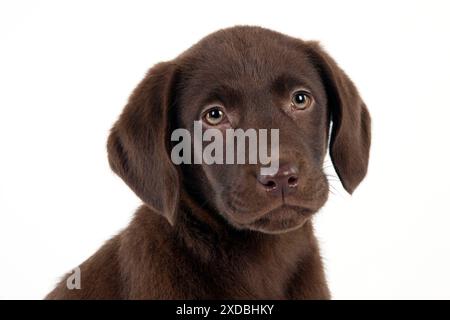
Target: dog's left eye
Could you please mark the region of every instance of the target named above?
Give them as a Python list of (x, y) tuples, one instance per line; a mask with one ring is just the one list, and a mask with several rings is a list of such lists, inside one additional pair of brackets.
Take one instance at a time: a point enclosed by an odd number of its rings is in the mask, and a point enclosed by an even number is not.
[(292, 104), (295, 109), (300, 110), (305, 110), (309, 108), (312, 104), (313, 100), (309, 93), (305, 91), (298, 91), (293, 94), (292, 99)]

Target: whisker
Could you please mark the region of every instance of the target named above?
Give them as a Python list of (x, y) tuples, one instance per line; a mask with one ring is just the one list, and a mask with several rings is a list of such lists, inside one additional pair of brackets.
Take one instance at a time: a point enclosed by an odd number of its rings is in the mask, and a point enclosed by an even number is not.
[(336, 195), (329, 187), (328, 190), (331, 194)]

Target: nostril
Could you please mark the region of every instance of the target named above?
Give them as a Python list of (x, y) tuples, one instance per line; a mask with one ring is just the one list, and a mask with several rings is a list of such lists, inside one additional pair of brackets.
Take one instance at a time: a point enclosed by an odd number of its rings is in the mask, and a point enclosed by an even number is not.
[(296, 187), (298, 184), (298, 178), (295, 176), (290, 176), (288, 179), (288, 186), (291, 187)]
[(267, 181), (264, 185), (268, 190), (272, 190), (276, 189), (277, 186), (275, 181), (271, 180)]

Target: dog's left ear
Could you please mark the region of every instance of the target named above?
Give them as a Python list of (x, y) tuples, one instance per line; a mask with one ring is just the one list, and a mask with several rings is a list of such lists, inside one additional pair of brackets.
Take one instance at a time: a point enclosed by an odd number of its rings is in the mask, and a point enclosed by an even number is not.
[(330, 56), (315, 42), (306, 42), (309, 57), (319, 71), (327, 93), (328, 103), (331, 113), (331, 118), (333, 123), (330, 141), (330, 156), (336, 171), (345, 189), (351, 194), (364, 178), (367, 173), (371, 140), (371, 122), (369, 113), (355, 86), (349, 78)]
[(170, 138), (168, 134), (169, 128), (169, 108), (173, 103), (174, 99), (176, 71), (175, 63), (165, 62), (154, 66), (133, 92), (120, 117), (111, 130), (107, 145), (109, 163), (111, 167), (143, 201), (147, 205), (163, 215), (173, 225), (178, 205), (179, 189), (179, 177), (176, 169), (171, 161), (168, 150)]

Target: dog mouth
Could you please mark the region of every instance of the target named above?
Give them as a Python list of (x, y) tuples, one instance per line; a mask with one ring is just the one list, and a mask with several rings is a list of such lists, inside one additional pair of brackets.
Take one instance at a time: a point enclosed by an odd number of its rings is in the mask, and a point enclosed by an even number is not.
[(248, 206), (248, 202), (242, 199), (250, 198), (240, 194), (235, 196), (229, 193), (227, 198), (217, 197), (222, 208), (221, 213), (231, 225), (241, 230), (250, 230), (273, 234), (285, 233), (302, 227), (325, 203), (328, 197), (328, 188), (316, 188), (307, 194), (303, 194), (299, 193), (294, 196), (280, 197), (268, 200), (260, 199), (258, 208)]
[(248, 229), (265, 233), (276, 234), (292, 231), (299, 228), (314, 214), (315, 210), (299, 206), (296, 206), (283, 203), (283, 204), (260, 215), (256, 218), (246, 223), (239, 223), (239, 228)]

